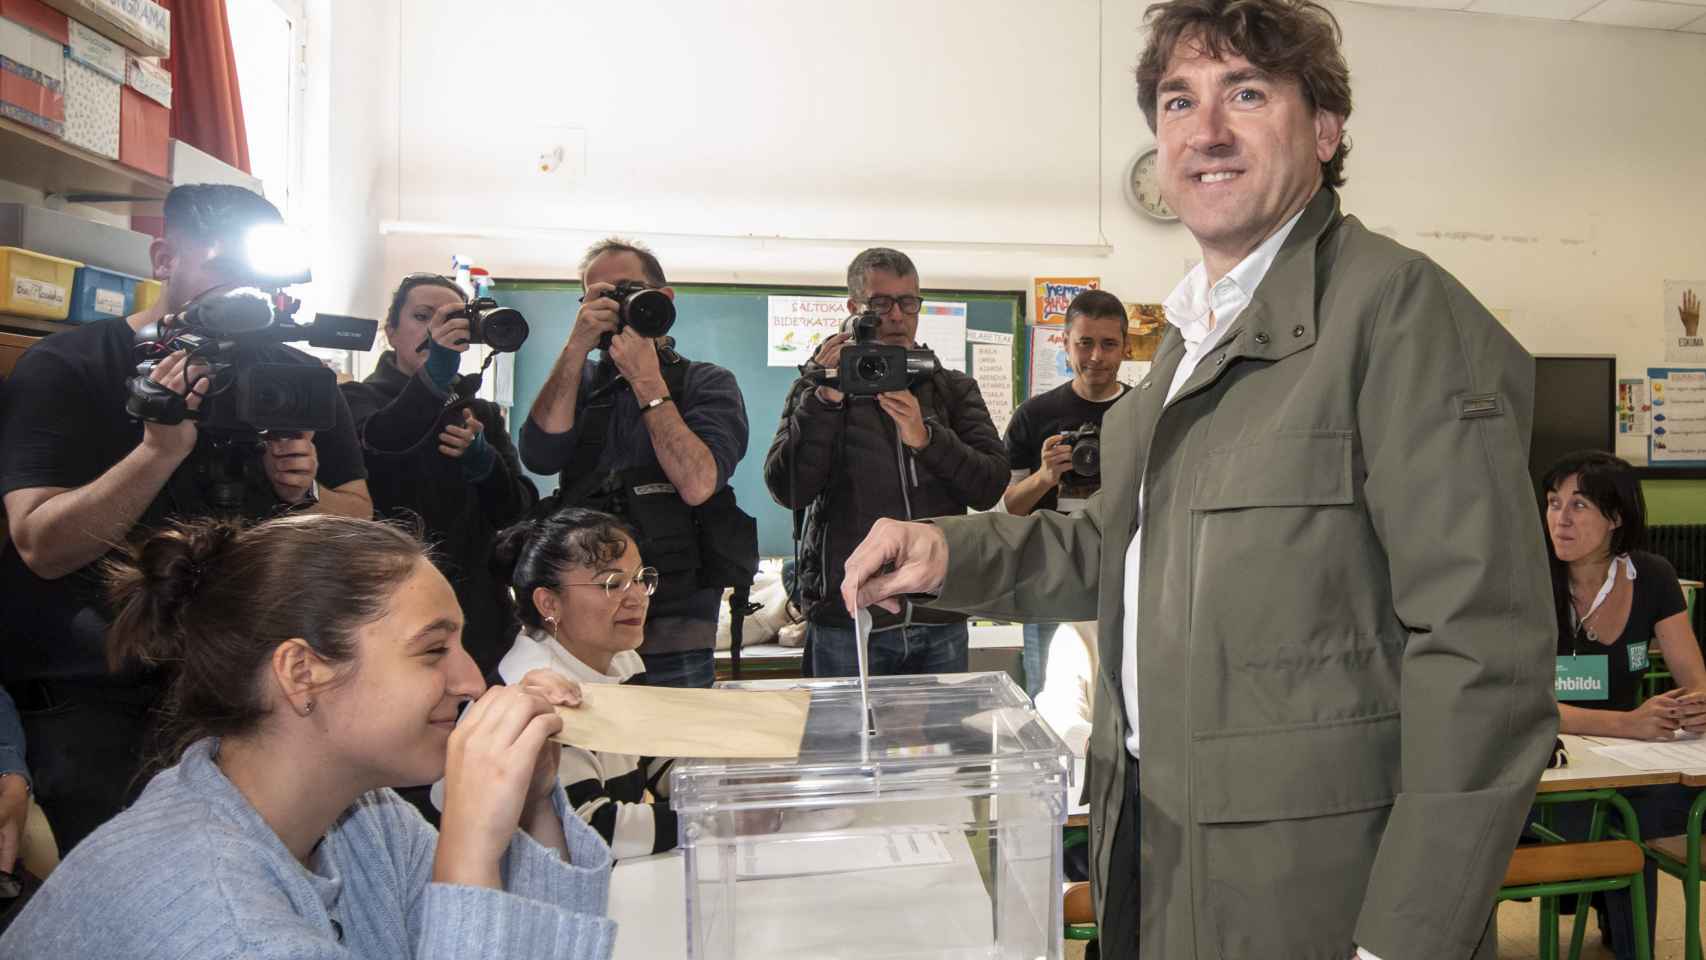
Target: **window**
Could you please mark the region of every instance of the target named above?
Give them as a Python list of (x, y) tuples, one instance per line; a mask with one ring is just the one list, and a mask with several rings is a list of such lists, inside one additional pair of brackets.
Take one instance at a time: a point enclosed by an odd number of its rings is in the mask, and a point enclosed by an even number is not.
[(265, 195), (283, 212), (288, 222), (292, 218), (291, 200), (299, 193), (302, 100), (301, 65), (303, 13), (301, 0), (226, 0), (227, 10), (249, 150), (251, 173), (262, 181)]

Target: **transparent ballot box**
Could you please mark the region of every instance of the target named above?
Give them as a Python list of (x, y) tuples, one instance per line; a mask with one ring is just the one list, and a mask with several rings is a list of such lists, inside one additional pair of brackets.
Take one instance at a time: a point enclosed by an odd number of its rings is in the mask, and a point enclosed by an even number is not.
[(1057, 960), (1062, 951), (1062, 837), (1071, 765), (1069, 752), (1005, 673), (872, 678), (867, 715), (856, 679), (750, 681), (723, 685), (748, 690), (810, 689), (811, 701), (800, 757), (792, 760), (683, 760), (673, 767), (671, 804), (678, 813), (685, 861), (688, 956), (695, 960), (886, 958)]

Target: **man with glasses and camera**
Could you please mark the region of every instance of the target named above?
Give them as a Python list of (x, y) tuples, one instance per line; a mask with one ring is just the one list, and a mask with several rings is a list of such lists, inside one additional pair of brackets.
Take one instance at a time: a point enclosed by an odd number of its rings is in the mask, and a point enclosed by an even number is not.
[(735, 588), (735, 614), (744, 615), (745, 597), (758, 563), (756, 523), (737, 506), (729, 480), (747, 450), (748, 422), (743, 396), (732, 373), (721, 366), (682, 358), (667, 335), (675, 320), (674, 293), (655, 254), (637, 242), (612, 237), (593, 245), (581, 260), (579, 273), (585, 293), (573, 327), (521, 430), (520, 451), (523, 464), (535, 474), (558, 474), (559, 490), (541, 505), (541, 513), (568, 506), (588, 507), (621, 516), (640, 532), (642, 556), (660, 571), (660, 581), (649, 608), (640, 654), (647, 668), (631, 682), (662, 686), (709, 687), (714, 681), (714, 650), (723, 588)]
[[(807, 619), (806, 668), (812, 676), (851, 676), (859, 671), (854, 625), (838, 594), (845, 560), (879, 518), (910, 520), (988, 509), (1000, 500), (1008, 482), (1007, 455), (973, 377), (941, 367), (915, 341), (922, 301), (918, 271), (904, 252), (874, 247), (857, 254), (846, 271), (851, 331), (828, 338), (791, 389), (765, 465), (765, 482), (778, 503), (795, 512), (800, 605)], [(868, 642), (872, 675), (959, 673), (968, 667), (968, 634), (964, 616), (904, 604), (897, 613), (878, 613)]]
[[(135, 315), (102, 320), (48, 337), (24, 354), (0, 395), (0, 487), (12, 536), (0, 556), (0, 610), (9, 636), (0, 649), (0, 678), (17, 702), (25, 729), (34, 790), (64, 851), (123, 806), (150, 749), (149, 735), (162, 690), (157, 666), (128, 663), (109, 668), (105, 642), (109, 615), (101, 595), (100, 562), (122, 544), (170, 519), (226, 514), (258, 519), (288, 511), (320, 511), (368, 518), (372, 512), (360, 450), (347, 407), (320, 362), (279, 342), (257, 346), (221, 373), (197, 358), (225, 346), (187, 333), (186, 317), (232, 289), (270, 285), (254, 239), (283, 221), (275, 207), (251, 191), (223, 184), (175, 187), (164, 202), (165, 231), (151, 246), (154, 275), (166, 285), (159, 302)], [(304, 399), (330, 419), (324, 431), (280, 434), (241, 429), (246, 384), (222, 379), (258, 366), (278, 373), (272, 384), (314, 384), (313, 369), (325, 373), (323, 389)], [(264, 293), (255, 292), (242, 305), (272, 317)]]

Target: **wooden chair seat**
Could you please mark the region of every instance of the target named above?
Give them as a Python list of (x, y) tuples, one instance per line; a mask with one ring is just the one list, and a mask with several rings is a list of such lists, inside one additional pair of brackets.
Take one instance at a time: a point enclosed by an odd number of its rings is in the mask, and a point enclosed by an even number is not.
[(1679, 863), (1687, 864), (1687, 838), (1685, 834), (1656, 839), (1648, 842), (1649, 847), (1670, 857)]
[(1502, 886), (1524, 886), (1639, 874), (1643, 869), (1644, 854), (1640, 845), (1626, 839), (1593, 842), (1553, 843), (1521, 846), (1514, 852)]
[(1064, 894), (1063, 908), (1064, 922), (1069, 925), (1080, 924), (1093, 924), (1095, 920), (1090, 888), (1088, 882), (1077, 882), (1069, 885)]

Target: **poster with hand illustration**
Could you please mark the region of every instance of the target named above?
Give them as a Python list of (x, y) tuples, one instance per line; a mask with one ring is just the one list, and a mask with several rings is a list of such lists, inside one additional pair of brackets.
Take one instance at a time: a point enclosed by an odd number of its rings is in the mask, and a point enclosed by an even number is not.
[(1706, 296), (1706, 281), (1666, 281), (1663, 325), (1666, 360), (1693, 363), (1706, 363), (1706, 330), (1701, 329), (1701, 299)]

